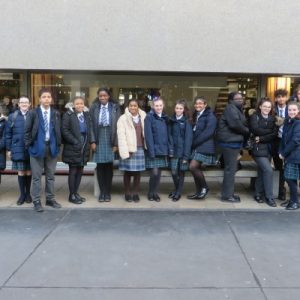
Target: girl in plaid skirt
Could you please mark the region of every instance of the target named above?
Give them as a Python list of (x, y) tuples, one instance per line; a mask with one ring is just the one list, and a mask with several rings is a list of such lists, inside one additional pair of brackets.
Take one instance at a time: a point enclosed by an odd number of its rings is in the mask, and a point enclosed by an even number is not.
[(187, 171), (189, 167), (189, 161), (191, 153), (192, 137), (192, 127), (188, 117), (188, 111), (186, 103), (186, 100), (182, 99), (176, 102), (175, 110), (175, 114), (170, 119), (169, 127), (170, 157), (170, 166), (172, 174), (175, 190), (169, 194), (169, 199), (170, 197), (173, 201), (177, 201), (180, 199), (183, 186), (184, 183), (185, 171)]
[(118, 150), (117, 145), (117, 122), (120, 116), (120, 106), (112, 100), (110, 91), (106, 86), (98, 89), (96, 98), (90, 109), (90, 115), (92, 119), (92, 125), (93, 129), (92, 131), (93, 137), (96, 143), (91, 145), (94, 150), (94, 160), (97, 164), (97, 176), (100, 192), (98, 199), (99, 202), (111, 202), (111, 193), (113, 173), (113, 163), (116, 151)]
[(294, 210), (299, 208), (299, 205), (297, 189), (297, 182), (300, 178), (300, 103), (296, 102), (288, 102), (288, 119), (286, 119), (284, 124), (281, 144), (279, 150), (279, 156), (284, 162), (284, 177), (289, 186), (290, 192), (290, 200), (282, 204), (282, 206), (286, 206), (286, 210)]
[(211, 110), (207, 105), (206, 98), (197, 96), (194, 100), (194, 107), (193, 122), (194, 126), (193, 128), (192, 159), (190, 165), (190, 170), (193, 175), (195, 183), (196, 189), (196, 193), (189, 195), (187, 199), (197, 200), (204, 199), (209, 190), (203, 173), (201, 169), (202, 164), (215, 164), (215, 146), (214, 137), (217, 124), (217, 121), (215, 116)]
[[(119, 153), (121, 158), (119, 161), (119, 169), (124, 171), (123, 179), (125, 192), (125, 200), (128, 202), (138, 202), (140, 199), (138, 194), (140, 185), (141, 171), (145, 170), (144, 143), (144, 120), (146, 116), (145, 112), (139, 109), (138, 100), (132, 98), (129, 102), (124, 114), (119, 119), (117, 125), (117, 129)], [(132, 193), (131, 191), (131, 177), (133, 177), (133, 182)]]
[(32, 200), (30, 193), (31, 179), (31, 173), (30, 160), (28, 150), (25, 149), (24, 134), (26, 116), (31, 104), (29, 98), (25, 96), (21, 96), (19, 100), (19, 109), (9, 115), (9, 116), (6, 128), (6, 147), (8, 152), (8, 156), (11, 157), (12, 163), (12, 169), (18, 171), (18, 180), (20, 195), (17, 201), (17, 205), (21, 205), (25, 202), (31, 204)]
[(160, 181), (161, 173), (161, 168), (166, 168), (168, 165), (168, 157), (169, 153), (168, 140), (168, 118), (163, 112), (164, 104), (163, 100), (160, 98), (152, 102), (154, 103), (151, 111), (147, 115), (145, 119), (145, 140), (147, 148), (146, 155), (146, 168), (151, 169), (151, 173), (149, 182), (149, 186), (148, 197), (149, 201), (155, 201), (159, 202), (160, 198), (158, 194), (158, 189)]

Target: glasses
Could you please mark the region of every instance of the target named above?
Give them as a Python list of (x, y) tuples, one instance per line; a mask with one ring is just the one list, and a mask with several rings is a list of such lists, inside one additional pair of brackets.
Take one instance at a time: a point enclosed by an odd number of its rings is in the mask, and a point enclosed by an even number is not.
[(241, 97), (237, 97), (239, 98), (233, 98), (233, 100), (243, 100), (245, 98)]

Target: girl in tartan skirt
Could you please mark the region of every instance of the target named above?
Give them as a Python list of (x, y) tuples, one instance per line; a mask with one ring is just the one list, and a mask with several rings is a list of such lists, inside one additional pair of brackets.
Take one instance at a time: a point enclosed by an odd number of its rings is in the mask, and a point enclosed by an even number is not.
[(191, 124), (188, 117), (188, 111), (186, 103), (186, 100), (182, 99), (176, 102), (175, 110), (175, 114), (170, 118), (169, 127), (169, 141), (170, 164), (175, 190), (169, 194), (169, 199), (170, 197), (173, 201), (177, 201), (180, 199), (184, 181), (185, 173), (189, 168), (189, 161), (191, 153), (192, 137), (193, 133)]
[(288, 117), (285, 121), (283, 129), (283, 133), (281, 143), (279, 150), (279, 156), (284, 162), (284, 177), (289, 186), (290, 192), (290, 200), (282, 204), (282, 206), (286, 206), (286, 210), (294, 210), (299, 208), (299, 204), (297, 190), (297, 182), (300, 178), (300, 104), (297, 102), (288, 102)]
[[(140, 199), (138, 194), (140, 185), (141, 171), (145, 170), (144, 141), (144, 122), (146, 114), (143, 110), (139, 109), (138, 100), (132, 98), (129, 102), (124, 114), (119, 119), (117, 125), (117, 129), (119, 153), (121, 159), (119, 161), (119, 169), (124, 171), (123, 179), (125, 192), (125, 200), (128, 202), (138, 202)], [(133, 183), (132, 192), (130, 191), (131, 177), (133, 177)]]
[(149, 182), (148, 201), (155, 201), (159, 202), (160, 198), (158, 194), (158, 189), (160, 181), (161, 173), (161, 168), (165, 168), (168, 167), (168, 157), (169, 153), (168, 138), (168, 119), (167, 115), (163, 113), (164, 104), (163, 100), (160, 98), (153, 101), (153, 106), (151, 111), (147, 115), (145, 119), (145, 126), (144, 130), (145, 134), (145, 140), (147, 149), (146, 154), (146, 168), (151, 170), (150, 178)]
[(19, 100), (19, 109), (9, 115), (9, 116), (6, 128), (6, 148), (8, 152), (8, 156), (11, 157), (12, 163), (12, 169), (18, 171), (18, 180), (20, 195), (17, 201), (17, 205), (21, 205), (25, 202), (31, 204), (32, 200), (30, 193), (31, 179), (31, 174), (30, 159), (29, 155), (28, 150), (25, 150), (24, 134), (25, 126), (25, 122), (28, 111), (30, 107), (30, 101), (28, 97), (22, 96)]
[(111, 95), (109, 89), (104, 87), (98, 89), (96, 98), (90, 109), (90, 115), (92, 119), (92, 133), (94, 136), (95, 144), (92, 144), (92, 149), (94, 149), (94, 160), (97, 164), (97, 176), (100, 192), (98, 199), (99, 202), (111, 202), (111, 193), (113, 173), (113, 163), (115, 156), (115, 152), (118, 150), (117, 145), (117, 122), (120, 116), (120, 106), (111, 99)]
[(188, 199), (193, 199), (197, 200), (204, 199), (208, 192), (208, 187), (203, 173), (201, 169), (202, 164), (206, 164), (208, 165), (215, 164), (215, 144), (214, 139), (217, 122), (215, 115), (207, 105), (206, 98), (197, 96), (194, 100), (193, 127), (193, 131), (192, 154), (190, 165), (190, 170), (193, 175), (195, 183), (196, 189), (196, 193), (188, 195)]

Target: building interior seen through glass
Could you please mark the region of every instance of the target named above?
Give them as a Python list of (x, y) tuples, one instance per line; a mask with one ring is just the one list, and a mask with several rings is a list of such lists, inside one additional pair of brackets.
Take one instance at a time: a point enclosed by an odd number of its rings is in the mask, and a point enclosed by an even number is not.
[(34, 107), (39, 103), (38, 91), (43, 87), (51, 88), (54, 99), (54, 106), (62, 112), (65, 110), (66, 103), (70, 102), (74, 96), (81, 96), (85, 98), (88, 106), (95, 100), (98, 87), (107, 86), (111, 91), (114, 100), (117, 101), (124, 107), (129, 99), (135, 98), (140, 100), (140, 103), (144, 110), (148, 111), (154, 98), (162, 97), (165, 101), (165, 110), (168, 114), (172, 113), (175, 102), (179, 99), (187, 99), (190, 108), (192, 108), (192, 101), (195, 96), (202, 96), (206, 98), (210, 107), (215, 110), (217, 115), (221, 114), (227, 103), (227, 97), (229, 92), (238, 90), (245, 96), (245, 109), (255, 106), (257, 99), (266, 95), (273, 99), (274, 91), (279, 88), (284, 88), (288, 90), (290, 97), (294, 97), (294, 90), (300, 86), (300, 77), (288, 75), (277, 77), (241, 75), (184, 75), (180, 74), (176, 75), (146, 74), (139, 75), (135, 74), (104, 74), (88, 72), (82, 73), (78, 72), (32, 73), (28, 71), (12, 72), (4, 71), (0, 72), (0, 101), (1, 107), (3, 107), (3, 103), (8, 101), (13, 102), (22, 94), (26, 94), (30, 96)]
[(162, 75), (120, 75), (76, 74), (63, 73), (61, 74), (46, 74), (32, 73), (31, 80), (33, 101), (34, 105), (38, 103), (38, 92), (41, 87), (49, 87), (53, 92), (55, 100), (55, 106), (62, 112), (66, 104), (75, 96), (83, 96), (89, 106), (95, 100), (98, 87), (106, 86), (110, 88), (114, 100), (118, 101), (120, 105), (125, 106), (128, 100), (134, 98), (139, 99), (142, 106), (147, 112), (150, 109), (152, 101), (156, 98), (160, 97), (165, 100), (165, 109), (167, 113), (172, 113), (175, 102), (179, 99), (186, 99), (192, 108), (193, 97), (201, 95), (206, 98), (210, 107), (215, 110), (217, 114), (221, 113), (227, 102), (227, 96), (229, 92), (238, 90), (242, 92), (246, 100), (246, 107), (253, 106), (258, 96), (259, 82), (258, 77), (224, 76), (202, 76)]

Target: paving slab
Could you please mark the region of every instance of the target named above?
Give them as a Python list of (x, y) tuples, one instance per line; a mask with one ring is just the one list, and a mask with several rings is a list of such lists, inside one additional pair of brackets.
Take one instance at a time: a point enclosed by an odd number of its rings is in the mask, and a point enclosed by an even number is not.
[(199, 212), (139, 211), (71, 210), (64, 219), (51, 234), (8, 282), (5, 286), (14, 287), (76, 287), (135, 288), (139, 287), (148, 288), (222, 288), (227, 287), (242, 288), (257, 287), (254, 277), (237, 244), (232, 233), (227, 225), (222, 212)]
[(289, 289), (273, 288), (274, 289), (265, 288), (264, 291), (267, 297), (267, 299), (274, 300), (299, 300), (300, 298), (300, 289), (298, 288), (287, 288)]
[(241, 213), (227, 212), (224, 213), (235, 235), (262, 287), (296, 287), (300, 288), (300, 257), (299, 253), (300, 245), (300, 215), (296, 212), (263, 212), (257, 211), (256, 213), (250, 212), (239, 212)]
[(49, 234), (61, 220), (66, 213), (66, 211), (59, 211), (54, 213), (46, 212), (42, 215), (37, 214), (30, 210), (0, 210), (0, 285), (3, 285), (4, 283), (30, 255), (47, 234)]

